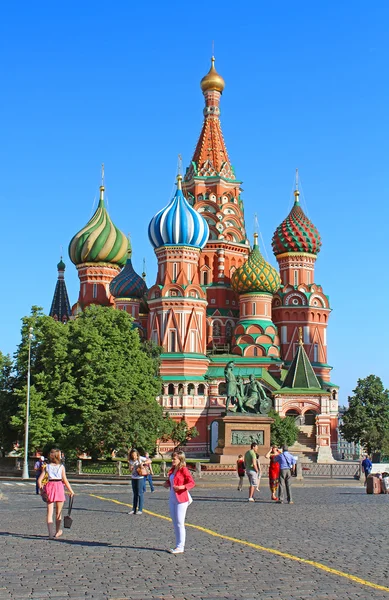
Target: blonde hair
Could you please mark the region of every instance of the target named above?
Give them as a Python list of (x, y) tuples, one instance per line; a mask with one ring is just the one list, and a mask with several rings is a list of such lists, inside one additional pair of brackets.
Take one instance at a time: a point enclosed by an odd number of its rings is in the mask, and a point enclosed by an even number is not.
[(186, 460), (185, 453), (181, 451), (177, 451), (172, 453), (172, 458), (176, 457), (179, 459), (180, 463), (178, 468), (180, 469), (181, 468), (186, 466)]
[[(50, 464), (52, 462), (54, 462), (56, 464), (60, 464), (61, 462), (61, 452), (58, 448), (54, 448), (50, 450), (49, 457), (48, 456)], [(52, 455), (53, 453), (53, 457)]]

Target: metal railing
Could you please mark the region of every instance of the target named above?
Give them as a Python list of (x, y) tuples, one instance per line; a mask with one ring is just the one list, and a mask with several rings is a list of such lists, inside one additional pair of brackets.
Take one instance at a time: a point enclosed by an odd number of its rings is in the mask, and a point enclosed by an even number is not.
[(360, 468), (359, 463), (331, 463), (327, 464), (315, 463), (301, 463), (302, 475), (305, 478), (314, 477), (337, 478), (359, 478)]

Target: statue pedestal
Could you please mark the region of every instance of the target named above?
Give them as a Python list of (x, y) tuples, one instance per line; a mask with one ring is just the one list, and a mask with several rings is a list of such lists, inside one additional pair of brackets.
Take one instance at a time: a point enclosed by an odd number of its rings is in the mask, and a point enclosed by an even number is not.
[(270, 449), (270, 429), (273, 418), (257, 414), (253, 415), (228, 413), (226, 416), (218, 420), (219, 427), (218, 434), (218, 444), (213, 454), (211, 454), (211, 462), (222, 464), (235, 464), (237, 459), (238, 454), (243, 454), (250, 449), (251, 443), (255, 440), (258, 444), (258, 452), (260, 456), (264, 456)]

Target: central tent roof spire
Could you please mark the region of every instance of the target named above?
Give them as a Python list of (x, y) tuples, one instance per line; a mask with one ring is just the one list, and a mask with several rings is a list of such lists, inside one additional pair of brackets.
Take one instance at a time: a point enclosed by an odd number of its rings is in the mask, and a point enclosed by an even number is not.
[(222, 132), (220, 122), (220, 98), (225, 86), (225, 82), (222, 76), (216, 71), (215, 64), (215, 57), (211, 56), (211, 67), (209, 71), (201, 80), (200, 85), (205, 98), (204, 121), (200, 135), (192, 160), (191, 165), (187, 171), (185, 178), (187, 181), (192, 177), (222, 177), (228, 180), (235, 180), (235, 175), (229, 159)]

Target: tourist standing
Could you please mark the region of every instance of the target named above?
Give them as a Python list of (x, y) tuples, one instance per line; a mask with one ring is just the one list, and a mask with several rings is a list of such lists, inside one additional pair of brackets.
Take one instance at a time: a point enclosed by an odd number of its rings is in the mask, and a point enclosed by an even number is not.
[[(44, 492), (47, 498), (47, 522), (49, 535), (49, 539), (58, 538), (63, 534), (61, 527), (62, 513), (63, 506), (65, 499), (64, 484), (68, 490), (71, 497), (75, 495), (66, 476), (64, 465), (61, 462), (61, 451), (56, 448), (50, 451), (47, 465), (42, 471), (38, 480), (39, 489)], [(56, 514), (55, 535), (54, 532), (53, 515), (54, 503), (56, 504)], [(43, 481), (46, 471), (48, 476), (48, 482), (43, 486)]]
[(258, 484), (258, 473), (257, 458), (256, 453), (259, 445), (255, 442), (251, 442), (251, 449), (246, 452), (244, 458), (246, 473), (248, 477), (249, 481), (249, 496), (248, 500), (251, 502), (254, 502), (254, 495), (255, 489)]
[(38, 481), (41, 474), (45, 467), (45, 460), (44, 456), (40, 456), (34, 465), (34, 468), (36, 480), (36, 494), (39, 495), (39, 488)]
[(191, 497), (188, 491), (194, 487), (195, 483), (189, 471), (186, 466), (185, 455), (183, 452), (173, 452), (172, 457), (172, 466), (168, 474), (168, 478), (164, 485), (170, 489), (169, 502), (169, 507), (175, 533), (176, 544), (174, 549), (169, 550), (173, 554), (179, 554), (184, 552), (186, 537), (185, 522), (186, 512), (189, 505), (192, 501)]
[(146, 491), (146, 479), (148, 482), (150, 487), (150, 491), (154, 493), (154, 487), (152, 477), (153, 473), (152, 466), (152, 460), (150, 457), (148, 452), (145, 452), (146, 463), (145, 463), (147, 471), (148, 471), (147, 475), (144, 476), (144, 494)]
[(243, 481), (246, 473), (245, 468), (245, 464), (244, 459), (242, 454), (239, 454), (237, 459), (236, 468), (239, 479), (238, 487), (238, 491), (242, 491)]
[(271, 499), (277, 502), (277, 493), (279, 485), (280, 468), (280, 464), (275, 459), (280, 453), (277, 446), (272, 446), (270, 450), (266, 455), (266, 458), (270, 459), (269, 470), (269, 485), (271, 492)]
[(366, 454), (364, 460), (363, 460), (361, 465), (364, 472), (365, 478), (364, 484), (366, 487), (367, 483), (367, 479), (372, 469), (372, 462), (369, 457), (370, 456)]
[(131, 449), (128, 458), (129, 468), (131, 475), (131, 479), (133, 495), (133, 510), (128, 513), (133, 514), (141, 515), (143, 510), (144, 500), (144, 478), (147, 474), (147, 470), (145, 464), (147, 461), (146, 457), (142, 457), (136, 449)]
[(280, 464), (280, 475), (278, 491), (278, 503), (283, 503), (284, 491), (285, 487), (287, 500), (289, 504), (293, 504), (291, 492), (291, 471), (293, 466), (296, 462), (296, 458), (288, 452), (288, 446), (283, 444), (283, 452), (274, 458)]

